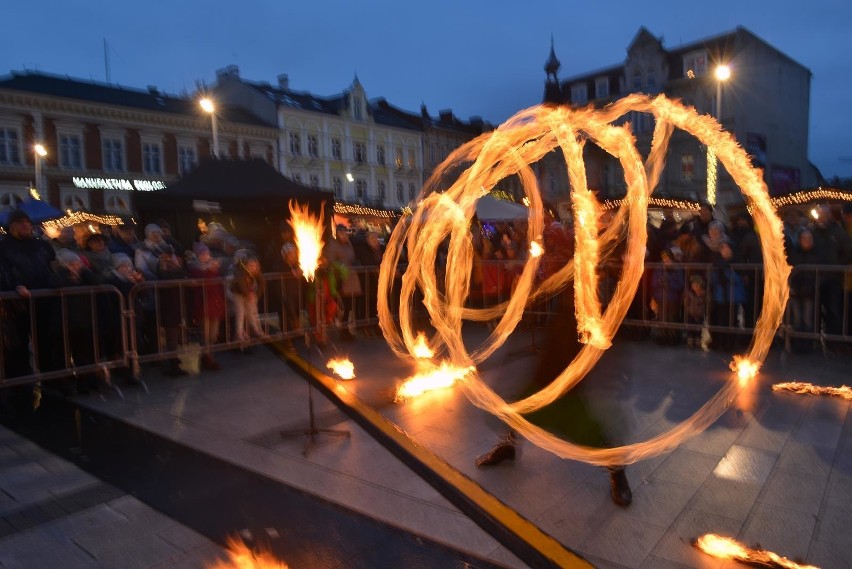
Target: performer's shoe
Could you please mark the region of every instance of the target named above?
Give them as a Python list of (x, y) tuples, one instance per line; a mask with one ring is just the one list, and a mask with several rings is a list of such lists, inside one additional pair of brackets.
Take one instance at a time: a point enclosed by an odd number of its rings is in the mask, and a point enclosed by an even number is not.
[(613, 502), (620, 507), (627, 507), (631, 505), (632, 501), (632, 492), (628, 482), (624, 468), (614, 468), (610, 470), (611, 496)]
[(476, 463), (477, 467), (482, 467), (495, 465), (507, 460), (514, 460), (516, 453), (514, 444), (508, 440), (504, 440), (499, 443), (487, 453), (477, 458)]

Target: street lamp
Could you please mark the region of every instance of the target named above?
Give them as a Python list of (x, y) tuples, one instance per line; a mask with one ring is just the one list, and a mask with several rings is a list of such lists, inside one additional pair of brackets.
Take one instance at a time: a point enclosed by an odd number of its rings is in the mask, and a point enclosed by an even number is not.
[(217, 119), (215, 111), (215, 106), (212, 100), (208, 97), (204, 97), (199, 102), (201, 108), (211, 116), (211, 122), (213, 138), (213, 153), (214, 157), (219, 158), (218, 130), (217, 125)]
[(33, 145), (34, 153), (35, 175), (35, 186), (37, 191), (41, 185), (41, 180), (42, 158), (46, 157), (47, 151), (43, 144), (37, 143)]
[[(707, 152), (707, 200), (711, 205), (715, 206), (716, 202), (717, 178), (717, 159), (715, 153), (709, 146)], [(731, 72), (729, 66), (721, 64), (716, 67), (714, 73), (716, 80), (716, 100), (715, 117), (721, 125), (721, 109), (722, 83), (731, 77)]]

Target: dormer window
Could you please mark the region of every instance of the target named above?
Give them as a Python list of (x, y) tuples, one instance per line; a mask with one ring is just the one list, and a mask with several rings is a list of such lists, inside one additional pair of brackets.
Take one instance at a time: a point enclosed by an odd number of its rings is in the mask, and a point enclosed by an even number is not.
[(363, 120), (363, 112), (362, 105), (363, 107), (363, 102), (362, 98), (357, 96), (352, 96), (352, 115), (355, 120)]
[(596, 98), (606, 98), (610, 96), (609, 89), (609, 79), (605, 77), (596, 79), (595, 86), (595, 92)]
[(578, 105), (583, 105), (587, 103), (588, 99), (587, 87), (585, 83), (581, 84), (575, 85), (571, 87), (571, 100), (573, 104)]
[(646, 84), (647, 92), (651, 93), (655, 92), (657, 88), (656, 73), (654, 69), (648, 69), (646, 77)]
[(707, 59), (705, 51), (694, 52), (684, 55), (683, 60), (683, 73), (685, 77), (693, 78), (706, 72)]
[(643, 86), (643, 80), (641, 71), (637, 70), (633, 73), (632, 86), (632, 91), (641, 91)]

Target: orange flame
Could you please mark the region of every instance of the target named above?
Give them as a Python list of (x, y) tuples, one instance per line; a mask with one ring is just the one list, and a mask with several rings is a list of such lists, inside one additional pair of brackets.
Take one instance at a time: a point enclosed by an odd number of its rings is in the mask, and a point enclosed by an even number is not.
[(530, 256), (535, 257), (540, 257), (543, 253), (543, 249), (541, 245), (536, 241), (531, 241), (529, 251)]
[(312, 281), (319, 264), (319, 260), (324, 245), (323, 236), (324, 225), (322, 220), (325, 202), (322, 203), (320, 215), (316, 217), (310, 213), (308, 205), (303, 206), (291, 199), (289, 206), (291, 217), (290, 225), (293, 229), (295, 242), (298, 252), (299, 265), (306, 280)]
[(288, 565), (282, 561), (278, 560), (270, 553), (261, 551), (257, 552), (253, 551), (249, 548), (240, 540), (233, 538), (229, 538), (227, 554), (229, 558), (228, 560), (218, 560), (206, 569), (288, 569)]
[(769, 551), (748, 548), (731, 538), (714, 534), (706, 534), (695, 540), (695, 546), (700, 550), (714, 557), (722, 559), (729, 559), (752, 564), (759, 563), (762, 567), (782, 569), (820, 569), (815, 566), (798, 564), (786, 558)]
[(467, 368), (457, 368), (444, 360), (439, 367), (431, 366), (405, 381), (398, 389), (394, 401), (397, 402), (416, 397), (428, 391), (450, 387), (461, 380), (476, 369), (472, 366)]
[(341, 379), (348, 380), (355, 378), (354, 364), (346, 358), (341, 358), (337, 359), (333, 358), (327, 362), (327, 367), (337, 374)]
[(730, 365), (730, 369), (736, 373), (740, 383), (740, 385), (745, 386), (756, 376), (760, 366), (758, 363), (741, 356), (734, 356), (733, 360)]
[(852, 389), (848, 386), (844, 385), (840, 387), (828, 387), (816, 386), (810, 383), (802, 382), (786, 382), (784, 383), (777, 383), (772, 386), (773, 391), (779, 391), (784, 390), (799, 394), (822, 395), (836, 396), (848, 400), (852, 400)]
[(414, 342), (413, 351), (414, 356), (419, 359), (428, 359), (434, 356), (434, 351), (429, 347), (424, 332), (419, 332)]

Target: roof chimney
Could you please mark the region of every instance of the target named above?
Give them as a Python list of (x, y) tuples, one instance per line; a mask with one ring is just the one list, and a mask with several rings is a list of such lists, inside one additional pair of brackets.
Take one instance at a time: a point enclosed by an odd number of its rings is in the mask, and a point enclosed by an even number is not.
[(277, 77), (278, 83), (280, 90), (289, 90), (289, 78), (288, 74), (281, 73)]
[(147, 88), (149, 94), (154, 95), (154, 96), (159, 95), (159, 91), (156, 85), (148, 85)]
[(227, 78), (240, 78), (239, 66), (232, 64), (220, 69), (216, 71), (217, 80), (221, 80)]

